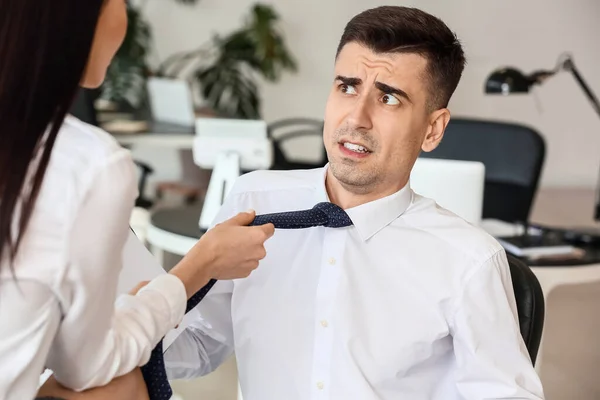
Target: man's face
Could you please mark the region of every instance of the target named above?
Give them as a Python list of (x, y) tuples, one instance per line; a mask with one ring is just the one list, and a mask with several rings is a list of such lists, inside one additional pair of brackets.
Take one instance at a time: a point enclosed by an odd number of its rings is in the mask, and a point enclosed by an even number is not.
[(349, 191), (358, 194), (380, 193), (391, 194), (405, 185), (413, 165), (421, 150), (430, 151), (441, 141), (447, 118), (440, 132), (438, 117), (448, 111), (444, 109), (432, 112), (428, 108), (429, 92), (426, 71), (427, 59), (415, 54), (377, 54), (361, 44), (351, 42), (344, 46), (336, 61), (333, 87), (329, 96), (325, 113), (324, 142), (330, 165), (330, 170), (336, 180)]

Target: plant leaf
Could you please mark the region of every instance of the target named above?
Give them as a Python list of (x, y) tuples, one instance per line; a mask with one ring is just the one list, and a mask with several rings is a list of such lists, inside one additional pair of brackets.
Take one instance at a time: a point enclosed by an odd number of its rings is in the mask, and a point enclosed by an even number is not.
[(233, 118), (252, 119), (260, 118), (260, 100), (258, 96), (258, 90), (255, 83), (249, 75), (243, 72), (243, 63), (236, 60), (222, 58), (216, 63), (212, 65), (198, 70), (196, 76), (201, 85), (203, 97), (212, 108), (220, 114)]

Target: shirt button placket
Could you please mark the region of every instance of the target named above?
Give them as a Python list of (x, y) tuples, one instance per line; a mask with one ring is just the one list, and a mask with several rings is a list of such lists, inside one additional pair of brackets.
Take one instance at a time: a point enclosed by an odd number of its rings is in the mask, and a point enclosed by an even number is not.
[(321, 268), (317, 292), (316, 312), (314, 326), (315, 332), (314, 353), (313, 357), (312, 394), (311, 400), (326, 400), (330, 394), (331, 387), (330, 385), (334, 336), (333, 324), (334, 326), (335, 301), (338, 288), (343, 260), (343, 255), (346, 239), (346, 234), (343, 230), (327, 229), (323, 241)]

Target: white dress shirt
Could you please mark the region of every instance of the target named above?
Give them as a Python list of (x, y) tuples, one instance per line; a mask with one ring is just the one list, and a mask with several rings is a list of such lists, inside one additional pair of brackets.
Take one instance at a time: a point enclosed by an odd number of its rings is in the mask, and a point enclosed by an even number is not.
[(137, 193), (136, 172), (129, 152), (121, 147), (109, 134), (69, 117), (59, 133), (32, 217), (15, 262), (13, 277), (6, 259), (2, 262), (0, 272), (0, 398), (4, 400), (24, 400), (34, 398), (37, 392), (40, 376), (45, 367), (52, 369), (59, 381), (76, 390), (102, 385), (146, 362), (158, 341), (183, 318), (186, 302), (185, 289), (181, 281), (172, 275), (165, 275), (153, 281), (136, 296), (121, 296), (115, 306), (117, 282), (121, 268), (122, 250), (129, 232), (128, 222)]
[[(267, 243), (267, 256), (248, 279), (219, 282), (194, 311), (193, 322), (166, 352), (166, 364), (171, 378), (188, 378), (209, 373), (235, 351), (244, 400), (374, 400), (543, 399), (543, 391), (520, 334), (510, 272), (503, 249), (492, 237), (427, 199), (416, 194), (408, 186), (388, 197), (346, 210), (355, 225), (347, 228), (316, 227), (300, 230), (278, 230)], [(234, 186), (216, 220), (220, 221), (252, 207), (258, 214), (308, 209), (319, 202), (328, 201), (324, 184), (326, 168), (306, 171), (259, 171), (242, 176)]]

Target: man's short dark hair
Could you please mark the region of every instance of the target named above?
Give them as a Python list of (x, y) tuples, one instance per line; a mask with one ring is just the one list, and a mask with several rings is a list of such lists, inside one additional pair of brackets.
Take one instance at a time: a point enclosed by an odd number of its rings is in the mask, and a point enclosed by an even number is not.
[(427, 61), (427, 77), (429, 81), (430, 98), (428, 104), (431, 109), (437, 109), (446, 107), (460, 80), (466, 61), (462, 47), (456, 36), (442, 20), (419, 9), (399, 6), (383, 6), (367, 10), (355, 16), (346, 26), (337, 50), (336, 59), (344, 46), (352, 41), (369, 48), (376, 53), (412, 53), (422, 55)]

